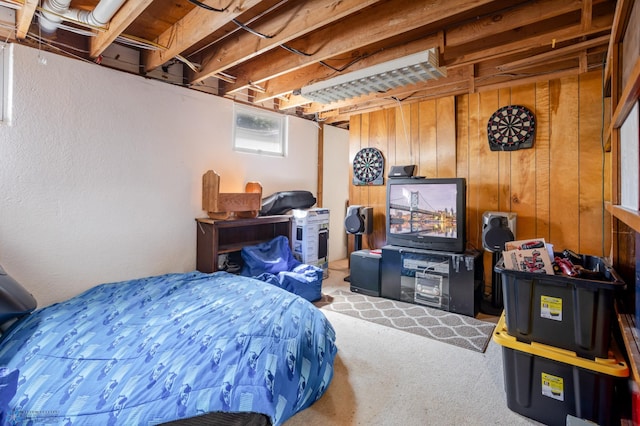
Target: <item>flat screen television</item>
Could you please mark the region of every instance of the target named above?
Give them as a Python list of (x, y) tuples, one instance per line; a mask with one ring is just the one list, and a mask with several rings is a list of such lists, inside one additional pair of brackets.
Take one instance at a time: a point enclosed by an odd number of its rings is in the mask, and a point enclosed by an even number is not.
[(464, 252), (466, 247), (465, 225), (466, 221), (466, 182), (464, 178), (396, 178), (387, 180), (386, 243), (391, 245), (430, 250), (453, 252)]

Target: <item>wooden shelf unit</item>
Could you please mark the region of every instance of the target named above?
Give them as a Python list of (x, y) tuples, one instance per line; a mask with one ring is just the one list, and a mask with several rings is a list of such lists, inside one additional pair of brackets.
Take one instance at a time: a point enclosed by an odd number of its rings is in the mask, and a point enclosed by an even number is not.
[(225, 220), (218, 220), (207, 218), (196, 218), (197, 245), (196, 270), (203, 272), (210, 273), (218, 270), (218, 254), (240, 251), (243, 247), (257, 244), (268, 241), (278, 236), (286, 236), (291, 244), (292, 226), (292, 215), (278, 215), (276, 216), (260, 216), (256, 218)]

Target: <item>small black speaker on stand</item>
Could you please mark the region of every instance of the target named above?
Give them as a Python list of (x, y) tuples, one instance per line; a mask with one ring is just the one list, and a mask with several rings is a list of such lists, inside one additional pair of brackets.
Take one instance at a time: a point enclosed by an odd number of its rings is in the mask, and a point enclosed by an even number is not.
[(388, 177), (391, 178), (402, 178), (413, 177), (415, 170), (415, 165), (406, 165), (400, 166), (396, 165), (391, 167)]
[(516, 217), (516, 213), (490, 212), (483, 213), (483, 226), (482, 241), (484, 249), (492, 254), (491, 272), (492, 271), (491, 293), (488, 300), (483, 300), (481, 304), (481, 311), (486, 314), (495, 316), (500, 315), (503, 309), (503, 299), (502, 282), (500, 274), (494, 270), (497, 263), (507, 242), (515, 240)]
[[(369, 234), (373, 231), (373, 207), (366, 207), (359, 205), (348, 206), (345, 221), (345, 229), (347, 233), (354, 235), (354, 251), (358, 251), (362, 249), (362, 235)], [(344, 281), (350, 281), (350, 276), (345, 276)]]

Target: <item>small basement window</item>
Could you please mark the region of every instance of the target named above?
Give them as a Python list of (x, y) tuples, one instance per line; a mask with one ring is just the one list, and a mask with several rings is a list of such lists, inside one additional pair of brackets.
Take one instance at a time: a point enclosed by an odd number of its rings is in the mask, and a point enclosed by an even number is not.
[(233, 136), (234, 150), (238, 151), (255, 153), (265, 155), (286, 156), (287, 140), (287, 128), (288, 123), (286, 115), (238, 104), (234, 104), (234, 117)]

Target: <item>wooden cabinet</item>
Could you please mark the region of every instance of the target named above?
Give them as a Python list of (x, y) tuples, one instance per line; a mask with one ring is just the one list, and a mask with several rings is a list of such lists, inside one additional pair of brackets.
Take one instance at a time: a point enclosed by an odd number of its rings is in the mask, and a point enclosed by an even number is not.
[(291, 244), (292, 216), (286, 215), (264, 216), (255, 218), (227, 220), (215, 220), (207, 218), (196, 218), (197, 248), (196, 269), (202, 272), (210, 273), (218, 270), (218, 255), (238, 251), (245, 246), (253, 245), (268, 241), (277, 236), (286, 236)]

